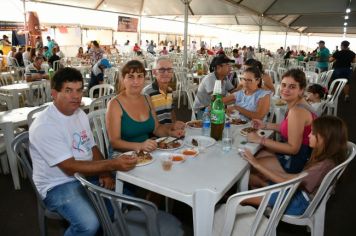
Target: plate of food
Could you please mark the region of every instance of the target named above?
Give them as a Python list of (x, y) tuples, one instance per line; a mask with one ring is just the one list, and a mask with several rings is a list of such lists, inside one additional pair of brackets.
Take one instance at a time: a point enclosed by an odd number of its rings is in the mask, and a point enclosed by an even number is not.
[(136, 166), (137, 167), (147, 165), (151, 163), (155, 160), (150, 153), (142, 151), (137, 151), (139, 152), (134, 151), (131, 151), (123, 153), (117, 157), (125, 157), (123, 156), (133, 157), (131, 158), (137, 157), (138, 159)]
[(187, 149), (183, 149), (181, 152), (181, 154), (182, 154), (187, 157), (195, 157), (199, 154), (199, 150), (196, 148), (185, 148)]
[(286, 102), (284, 100), (280, 99), (278, 99), (275, 103), (276, 106), (282, 106), (286, 105)]
[(247, 136), (247, 134), (252, 132), (256, 132), (258, 135), (263, 136), (265, 135), (265, 131), (251, 127), (248, 127), (244, 128), (240, 130), (240, 134), (243, 136)]
[(230, 120), (230, 124), (239, 126), (244, 125), (248, 123), (248, 121), (242, 120), (238, 118), (233, 118), (231, 119)]
[(179, 139), (172, 137), (162, 137), (157, 139), (156, 140), (156, 141), (158, 145), (158, 150), (175, 150), (181, 148), (183, 145), (183, 141)]
[(212, 137), (202, 136), (186, 136), (184, 141), (187, 146), (194, 147), (199, 147), (199, 145), (200, 145), (206, 148), (211, 146), (215, 144), (216, 143), (215, 139), (211, 138)]
[(193, 121), (189, 121), (185, 124), (187, 124), (187, 127), (194, 129), (201, 129), (202, 127), (202, 120), (191, 120)]

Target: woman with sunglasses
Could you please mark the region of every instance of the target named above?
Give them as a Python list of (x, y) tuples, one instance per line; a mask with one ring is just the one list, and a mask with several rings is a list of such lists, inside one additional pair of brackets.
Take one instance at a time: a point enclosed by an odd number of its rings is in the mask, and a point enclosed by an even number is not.
[(228, 112), (231, 113), (238, 111), (240, 115), (240, 119), (244, 120), (259, 119), (263, 120), (267, 114), (269, 110), (270, 104), (270, 96), (271, 92), (268, 90), (261, 89), (262, 80), (261, 77), (261, 73), (259, 69), (255, 67), (250, 67), (244, 71), (240, 81), (242, 85), (242, 89), (233, 94), (230, 95), (223, 98), (223, 103), (228, 104), (234, 102), (234, 105), (228, 107)]

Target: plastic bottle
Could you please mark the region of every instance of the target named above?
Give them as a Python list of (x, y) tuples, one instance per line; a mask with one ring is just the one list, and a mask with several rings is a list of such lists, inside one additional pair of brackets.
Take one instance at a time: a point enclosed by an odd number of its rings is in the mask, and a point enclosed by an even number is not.
[(225, 114), (225, 109), (224, 104), (222, 100), (221, 89), (221, 81), (216, 79), (215, 83), (213, 95), (210, 116), (211, 114), (211, 129), (210, 136), (216, 140), (218, 140), (217, 141), (222, 139), (222, 133), (224, 128)]
[(210, 137), (210, 120), (209, 111), (207, 107), (206, 107), (203, 114), (202, 119), (202, 134), (203, 136), (207, 136)]
[(49, 79), (51, 80), (54, 74), (54, 70), (51, 68), (49, 68), (48, 73)]
[(227, 121), (225, 123), (225, 127), (223, 131), (222, 146), (223, 152), (229, 152), (232, 148), (232, 143), (233, 141), (231, 132), (230, 123), (231, 122)]

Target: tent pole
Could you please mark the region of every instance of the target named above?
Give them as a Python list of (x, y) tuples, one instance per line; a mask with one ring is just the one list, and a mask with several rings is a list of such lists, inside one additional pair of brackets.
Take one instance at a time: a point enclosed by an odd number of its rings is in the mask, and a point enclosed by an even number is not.
[(261, 52), (261, 45), (260, 41), (261, 39), (262, 25), (259, 25), (259, 29), (258, 40), (258, 51)]
[(188, 14), (189, 2), (190, 4), (191, 0), (183, 0), (181, 1), (185, 4), (184, 19), (184, 44), (183, 61), (183, 66), (186, 67), (187, 67), (188, 63), (187, 64), (188, 50), (187, 46), (188, 44)]
[(25, 45), (27, 48), (28, 44), (28, 33), (26, 33), (26, 27), (27, 23), (26, 14), (26, 5), (25, 0), (23, 0), (23, 4), (24, 16), (24, 25), (25, 41)]
[(287, 40), (288, 32), (288, 28), (286, 28), (285, 38), (284, 49), (288, 48), (287, 47)]

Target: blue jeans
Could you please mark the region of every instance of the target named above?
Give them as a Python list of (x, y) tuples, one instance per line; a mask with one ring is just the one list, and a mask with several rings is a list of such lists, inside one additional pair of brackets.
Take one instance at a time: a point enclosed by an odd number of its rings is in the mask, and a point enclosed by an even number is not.
[(75, 180), (75, 181), (70, 182), (59, 185), (47, 192), (47, 195), (44, 201), (45, 204), (49, 210), (58, 212), (61, 216), (67, 220), (70, 224), (64, 235), (67, 236), (86, 236), (95, 235), (98, 230), (100, 226), (99, 220), (87, 194), (84, 188), (79, 181)]

